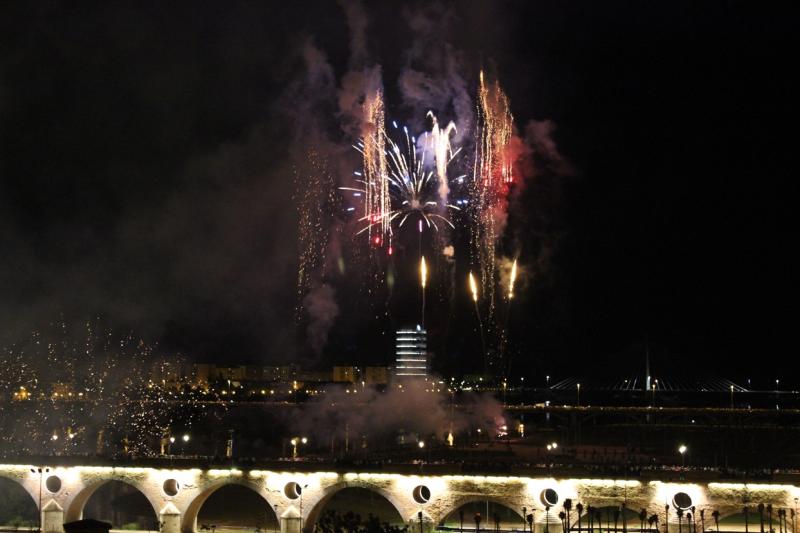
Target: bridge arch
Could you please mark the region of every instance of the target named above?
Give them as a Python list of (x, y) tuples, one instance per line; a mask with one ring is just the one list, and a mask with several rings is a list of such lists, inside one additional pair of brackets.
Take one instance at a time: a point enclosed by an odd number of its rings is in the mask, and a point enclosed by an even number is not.
[[(38, 520), (38, 493), (35, 497), (31, 492), (19, 479), (11, 476), (0, 474), (0, 492), (4, 493), (4, 502), (0, 504), (0, 526), (7, 525), (23, 525), (24, 522), (32, 522), (27, 525), (35, 525)], [(21, 520), (20, 524), (12, 524), (11, 521)], [(43, 496), (43, 501), (46, 501)]]
[[(511, 502), (495, 496), (477, 495), (471, 495), (459, 498), (445, 511), (439, 514), (435, 521), (435, 525), (446, 525), (446, 522), (456, 516), (459, 510), (465, 507), (486, 502), (499, 506), (511, 512), (516, 520), (513, 525), (518, 528), (524, 520), (521, 510), (516, 508), (515, 502)], [(494, 529), (493, 518), (490, 516), (484, 516), (486, 512), (480, 512), (482, 520), (481, 523), (481, 530), (489, 531)], [(464, 522), (464, 530), (475, 530), (474, 513), (471, 514), (465, 513)], [(501, 523), (501, 530), (507, 522), (504, 519)]]
[(115, 482), (121, 483), (131, 487), (144, 497), (148, 502), (155, 518), (159, 520), (159, 505), (161, 502), (155, 498), (153, 494), (135, 482), (129, 479), (121, 479), (118, 475), (104, 479), (98, 479), (83, 486), (74, 496), (65, 508), (64, 521), (68, 522), (82, 519), (85, 506), (91, 497), (102, 487), (110, 483)]
[(387, 500), (406, 524), (412, 519), (416, 519), (416, 514), (410, 515), (404, 512), (405, 507), (402, 501), (398, 498), (398, 494), (382, 487), (368, 482), (357, 480), (350, 480), (337, 483), (324, 488), (320, 496), (314, 502), (306, 501), (305, 524), (304, 530), (311, 531), (319, 519), (322, 511), (325, 507), (335, 495), (346, 489), (355, 488), (367, 490), (375, 493)]
[(230, 478), (225, 478), (211, 483), (203, 487), (203, 490), (192, 499), (186, 508), (181, 520), (181, 532), (190, 533), (198, 531), (197, 522), (198, 517), (203, 506), (212, 495), (224, 487), (237, 486), (247, 488), (262, 498), (267, 507), (269, 507), (277, 523), (278, 519), (278, 513), (276, 510), (276, 505), (281, 503), (275, 498), (270, 498), (269, 494), (265, 489), (263, 485), (250, 479)]
[[(24, 477), (22, 478), (4, 473), (0, 470), (0, 479), (5, 480), (10, 484), (16, 485), (23, 489), (31, 498), (38, 509), (38, 476), (36, 482), (36, 491), (31, 483), (25, 483)], [(43, 501), (47, 501), (47, 497), (49, 494), (47, 490), (43, 488)]]

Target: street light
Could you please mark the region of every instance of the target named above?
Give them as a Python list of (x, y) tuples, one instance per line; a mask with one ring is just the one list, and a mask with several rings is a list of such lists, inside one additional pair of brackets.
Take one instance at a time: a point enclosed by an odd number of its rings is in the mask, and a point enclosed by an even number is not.
[(686, 445), (682, 444), (678, 447), (678, 451), (681, 455), (682, 467), (683, 469), (685, 466), (685, 460), (684, 462), (685, 453), (688, 449)]
[(38, 532), (41, 533), (42, 529), (42, 495), (43, 473), (49, 473), (50, 471), (49, 467), (42, 468), (41, 466), (37, 468), (30, 468), (31, 473), (35, 474), (38, 473), (39, 475), (39, 483), (38, 506)]
[(298, 444), (307, 444), (308, 440), (306, 437), (293, 437), (290, 441), (293, 447), (293, 451), (292, 456), (295, 460), (298, 456)]
[(577, 383), (577, 406), (580, 407), (580, 396), (581, 384), (579, 383)]
[(730, 395), (731, 409), (735, 408), (734, 407), (734, 385), (731, 384), (730, 387)]

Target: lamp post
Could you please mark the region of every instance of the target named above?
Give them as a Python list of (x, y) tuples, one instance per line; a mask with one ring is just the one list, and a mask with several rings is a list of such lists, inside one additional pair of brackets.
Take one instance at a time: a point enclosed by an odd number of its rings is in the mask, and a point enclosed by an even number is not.
[(300, 499), (300, 531), (303, 531), (303, 494), (305, 490), (308, 486), (308, 484), (306, 484), (301, 487), (298, 484), (297, 488), (299, 493)]
[(680, 453), (681, 457), (681, 463), (682, 469), (685, 468), (685, 463), (684, 456), (685, 458), (685, 453), (688, 449), (686, 445), (682, 444), (678, 447), (678, 452)]
[(42, 529), (42, 497), (43, 473), (49, 473), (50, 471), (49, 467), (42, 468), (41, 466), (36, 468), (30, 468), (31, 473), (39, 475), (39, 481), (38, 504), (38, 532), (41, 533)]
[(297, 460), (298, 454), (298, 444), (306, 444), (309, 440), (305, 437), (293, 437), (290, 441), (293, 447), (292, 458)]
[(185, 448), (188, 443), (189, 443), (190, 439), (191, 438), (189, 434), (183, 434), (181, 439), (183, 444), (182, 443), (181, 450), (181, 455), (185, 455)]
[(731, 409), (735, 408), (734, 407), (734, 385), (731, 384), (730, 387), (730, 399)]
[(577, 406), (580, 407), (580, 398), (581, 384), (579, 383), (577, 383)]

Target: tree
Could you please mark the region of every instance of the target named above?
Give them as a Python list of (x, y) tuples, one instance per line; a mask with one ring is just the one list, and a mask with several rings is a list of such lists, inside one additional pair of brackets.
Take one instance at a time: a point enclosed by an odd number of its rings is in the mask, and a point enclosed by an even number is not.
[(745, 520), (745, 533), (749, 533), (749, 510), (746, 504), (743, 508), (743, 512)]
[(772, 515), (773, 509), (772, 504), (767, 504), (766, 508), (768, 515), (769, 533), (774, 533), (773, 526)]
[(571, 524), (571, 517), (572, 501), (569, 497), (564, 501), (563, 505), (566, 515), (566, 527), (565, 531), (569, 531)]
[(653, 514), (648, 518), (648, 522), (650, 526), (650, 529), (654, 531), (654, 533), (658, 533), (658, 525), (659, 519), (657, 514)]

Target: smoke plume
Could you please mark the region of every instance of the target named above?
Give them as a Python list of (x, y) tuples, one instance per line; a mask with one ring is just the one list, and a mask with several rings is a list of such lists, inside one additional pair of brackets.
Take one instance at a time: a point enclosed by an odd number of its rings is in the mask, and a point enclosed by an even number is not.
[(330, 329), (339, 313), (339, 308), (335, 299), (335, 290), (330, 285), (322, 284), (311, 290), (304, 299), (304, 306), (307, 311), (309, 318), (309, 323), (307, 328), (308, 340), (315, 354), (320, 355), (327, 342)]

